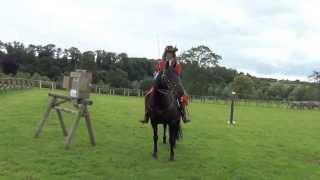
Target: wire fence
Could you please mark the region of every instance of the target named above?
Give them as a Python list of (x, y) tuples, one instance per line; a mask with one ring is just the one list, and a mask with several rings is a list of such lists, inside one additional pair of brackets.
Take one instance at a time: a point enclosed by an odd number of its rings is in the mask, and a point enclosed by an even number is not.
[[(316, 109), (320, 109), (320, 102), (318, 101), (300, 101), (280, 100), (269, 100), (249, 99), (239, 99), (235, 96), (235, 102), (234, 102), (236, 106), (253, 106), (260, 107), (281, 108), (286, 108), (304, 110), (309, 109), (307, 110)], [(194, 102), (211, 104), (230, 105), (231, 101), (231, 97), (225, 98), (224, 98), (213, 96), (208, 96), (190, 95), (190, 102)]]

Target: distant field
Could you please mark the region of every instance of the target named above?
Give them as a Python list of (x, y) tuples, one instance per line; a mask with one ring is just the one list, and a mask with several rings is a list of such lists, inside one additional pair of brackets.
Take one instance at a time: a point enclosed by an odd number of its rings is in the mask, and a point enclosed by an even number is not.
[[(151, 157), (152, 145), (152, 132), (149, 125), (142, 125), (137, 122), (143, 115), (143, 98), (131, 97), (107, 96), (92, 95), (93, 105), (90, 109), (97, 142), (96, 148), (90, 146), (84, 122), (81, 123), (70, 150), (64, 150), (62, 134), (56, 114), (52, 113), (48, 124), (38, 140), (33, 138), (36, 125), (40, 119), (47, 105), (47, 90), (26, 90), (0, 94), (0, 179), (100, 179), (148, 179), (163, 179), (167, 180), (180, 179), (198, 180), (203, 179), (255, 179), (298, 179), (320, 179), (320, 111), (302, 111), (280, 108), (246, 107), (236, 107), (236, 113), (237, 127), (229, 127), (226, 122), (229, 116), (229, 107), (223, 105), (192, 103), (190, 106), (192, 123), (183, 126), (184, 139), (178, 143), (176, 151), (176, 162), (168, 162), (169, 154), (168, 145), (164, 145), (159, 142), (159, 157), (157, 161)], [(66, 115), (66, 122), (70, 124), (72, 116)]]

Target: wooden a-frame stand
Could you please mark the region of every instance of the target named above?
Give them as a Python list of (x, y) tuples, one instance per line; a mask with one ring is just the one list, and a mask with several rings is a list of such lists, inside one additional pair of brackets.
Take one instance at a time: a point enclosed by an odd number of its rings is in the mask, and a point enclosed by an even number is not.
[[(46, 112), (44, 114), (43, 118), (40, 122), (38, 126), (36, 131), (35, 138), (38, 138), (42, 130), (46, 123), (47, 123), (49, 114), (52, 109), (56, 110), (58, 117), (62, 130), (64, 137), (66, 137), (65, 142), (65, 149), (69, 149), (72, 140), (76, 130), (78, 128), (81, 118), (84, 117), (84, 118), (88, 132), (90, 141), (92, 146), (96, 145), (94, 133), (91, 122), (90, 117), (90, 115), (87, 106), (92, 105), (92, 101), (86, 99), (74, 98), (73, 97), (60, 95), (49, 93), (49, 97), (51, 97), (51, 101), (50, 99)], [(64, 112), (74, 114), (77, 116), (71, 127), (69, 131), (67, 131), (64, 123), (62, 113), (60, 112)], [(59, 106), (67, 102), (76, 102), (75, 106), (76, 110), (67, 109)]]

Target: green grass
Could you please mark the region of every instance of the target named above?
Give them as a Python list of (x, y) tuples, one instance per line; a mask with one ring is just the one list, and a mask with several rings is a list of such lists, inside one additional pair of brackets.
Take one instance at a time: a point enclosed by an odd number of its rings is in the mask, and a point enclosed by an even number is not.
[[(0, 94), (0, 179), (125, 179), (167, 179), (188, 179), (192, 180), (209, 179), (299, 179), (320, 179), (320, 111), (299, 111), (280, 108), (246, 107), (236, 107), (237, 126), (233, 127), (228, 126), (226, 122), (229, 116), (229, 107), (223, 105), (192, 103), (190, 106), (192, 123), (183, 126), (184, 139), (178, 143), (176, 151), (176, 162), (169, 162), (169, 146), (159, 143), (159, 158), (156, 160), (151, 157), (152, 145), (152, 131), (150, 125), (142, 125), (137, 122), (142, 117), (143, 109), (143, 98), (92, 95), (93, 105), (90, 109), (97, 142), (96, 148), (90, 146), (84, 122), (82, 120), (70, 150), (64, 150), (63, 138), (56, 114), (51, 114), (49, 121), (39, 139), (33, 139), (35, 128), (47, 105), (48, 99), (46, 90), (26, 90)], [(73, 116), (65, 115), (68, 126), (72, 121)]]

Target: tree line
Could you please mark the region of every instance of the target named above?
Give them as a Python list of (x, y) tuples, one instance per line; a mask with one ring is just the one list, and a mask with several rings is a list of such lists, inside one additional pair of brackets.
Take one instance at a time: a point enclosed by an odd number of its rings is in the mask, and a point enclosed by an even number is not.
[[(130, 57), (125, 53), (119, 53), (103, 50), (86, 51), (82, 52), (76, 47), (72, 47), (64, 49), (57, 47), (53, 44), (41, 45), (28, 44), (27, 46), (20, 42), (4, 42), (0, 41), (0, 62), (2, 62), (2, 74), (0, 71), (0, 77), (8, 76), (8, 74), (23, 78), (39, 79), (57, 81), (62, 81), (63, 76), (76, 69), (87, 69), (93, 73), (93, 83), (114, 88), (133, 88), (146, 90), (151, 87), (155, 64), (158, 60), (139, 57)], [(215, 96), (219, 98), (225, 98), (229, 97), (232, 91), (237, 92), (239, 98), (285, 100), (320, 100), (320, 93), (318, 83), (309, 83), (297, 81), (279, 81), (275, 79), (259, 78), (239, 72), (236, 70), (219, 65), (223, 57), (204, 45), (193, 47), (179, 55), (178, 58), (182, 65), (182, 81), (188, 94), (198, 95)], [(4, 67), (6, 63), (13, 70), (9, 71)], [(320, 74), (313, 74), (312, 78), (316, 79), (317, 75), (320, 80)], [(17, 64), (16, 71), (12, 64)]]

